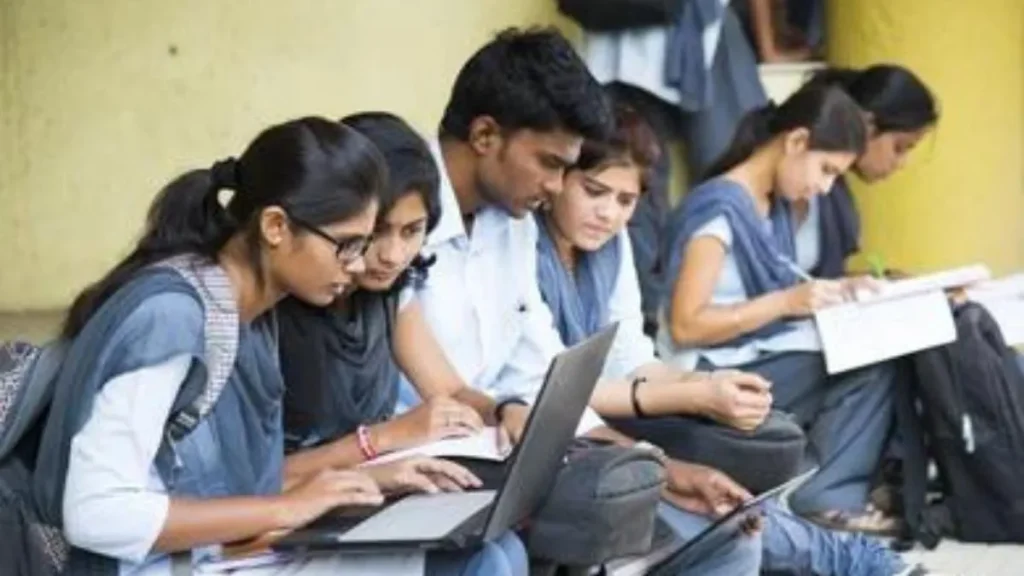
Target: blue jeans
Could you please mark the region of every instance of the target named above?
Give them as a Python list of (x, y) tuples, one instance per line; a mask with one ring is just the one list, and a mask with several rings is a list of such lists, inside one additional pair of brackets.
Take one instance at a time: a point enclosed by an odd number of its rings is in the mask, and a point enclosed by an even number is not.
[[(900, 557), (877, 540), (858, 534), (834, 532), (820, 527), (784, 510), (775, 503), (766, 504), (762, 535), (740, 537), (714, 555), (695, 565), (683, 567), (679, 574), (702, 576), (717, 575), (742, 576), (759, 574), (798, 576), (888, 576), (905, 569), (905, 564)], [(711, 523), (708, 519), (679, 509), (667, 503), (661, 503), (658, 515), (685, 540), (692, 538)]]
[(427, 556), (426, 576), (528, 576), (529, 570), (528, 556), (523, 542), (512, 532), (508, 532), (498, 539), (484, 544), (482, 548), (471, 554), (464, 552), (454, 552), (432, 553)]
[(884, 363), (832, 376), (826, 373), (821, 353), (787, 352), (769, 355), (735, 368), (758, 373), (773, 383), (774, 407), (792, 413), (799, 423), (809, 429), (808, 437), (820, 463), (820, 471), (794, 493), (790, 502), (794, 511), (805, 514), (835, 510), (855, 511), (863, 509), (867, 502), (871, 480), (880, 462), (892, 427), (893, 415), (893, 389), (898, 383), (899, 373), (894, 364)]
[(898, 573), (906, 567), (904, 561), (894, 552), (878, 540), (859, 534), (830, 531), (806, 521), (782, 509), (775, 502), (767, 505), (764, 523), (762, 573), (768, 575), (811, 576), (887, 576)]
[[(761, 568), (762, 544), (760, 535), (740, 537), (727, 544), (714, 555), (700, 560), (697, 564), (681, 567), (678, 575), (695, 576), (756, 576)], [(702, 516), (682, 510), (664, 501), (659, 506), (659, 516), (685, 541), (693, 538), (711, 524), (711, 520)]]

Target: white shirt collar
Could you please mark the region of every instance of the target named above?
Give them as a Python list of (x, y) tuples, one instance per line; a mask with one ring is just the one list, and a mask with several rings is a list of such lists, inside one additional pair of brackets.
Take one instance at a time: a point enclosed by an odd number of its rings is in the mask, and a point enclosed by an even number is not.
[[(477, 212), (474, 218), (472, 238), (467, 232), (459, 203), (445, 165), (439, 142), (435, 139), (430, 142), (431, 150), (440, 173), (440, 189), (441, 215), (438, 224), (428, 238), (426, 247), (434, 249), (454, 241), (457, 248), (472, 246), (481, 249), (493, 248), (496, 242), (501, 247), (505, 235), (509, 227), (515, 227), (520, 222), (501, 208), (491, 205), (484, 205)], [(505, 251), (508, 247), (503, 247), (498, 250)]]
[(427, 246), (436, 246), (457, 238), (468, 238), (457, 197), (447, 171), (439, 141), (435, 138), (429, 141), (430, 149), (440, 174), (440, 186), (439, 190), (441, 207), (441, 215), (437, 225), (430, 235), (427, 242)]

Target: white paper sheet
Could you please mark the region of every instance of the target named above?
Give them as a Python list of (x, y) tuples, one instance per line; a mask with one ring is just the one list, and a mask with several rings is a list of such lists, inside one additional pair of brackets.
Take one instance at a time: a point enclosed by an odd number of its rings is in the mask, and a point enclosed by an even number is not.
[(473, 458), (494, 461), (504, 461), (508, 454), (501, 454), (498, 449), (498, 438), (497, 427), (486, 427), (476, 434), (460, 438), (455, 438), (440, 440), (412, 448), (389, 453), (363, 464), (364, 466), (379, 464), (416, 456), (437, 457), (458, 457)]
[(950, 343), (956, 339), (956, 331), (951, 310), (945, 294), (940, 289), (908, 296), (877, 299), (864, 302), (853, 302), (820, 310), (815, 316), (829, 374), (835, 374)]
[(982, 304), (989, 312), (999, 326), (1004, 340), (1011, 346), (1018, 346), (1024, 344), (1024, 274), (1016, 274), (1006, 277), (977, 284), (966, 291), (968, 298), (973, 301)]
[(965, 267), (947, 270), (927, 275), (882, 283), (880, 289), (876, 292), (861, 291), (857, 296), (859, 302), (868, 302), (878, 300), (885, 300), (920, 294), (937, 290), (946, 290), (968, 286), (981, 282), (988, 281), (991, 277), (991, 271), (984, 265), (973, 265)]

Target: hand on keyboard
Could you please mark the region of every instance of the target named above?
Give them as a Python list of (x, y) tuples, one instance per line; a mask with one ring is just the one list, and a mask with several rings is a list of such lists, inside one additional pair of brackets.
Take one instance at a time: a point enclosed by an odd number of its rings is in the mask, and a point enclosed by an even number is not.
[(324, 470), (299, 483), (280, 496), (285, 505), (283, 509), (285, 516), (282, 528), (292, 529), (304, 526), (330, 509), (342, 506), (369, 505), (379, 505), (384, 502), (380, 487), (372, 476), (361, 471)]
[(362, 469), (380, 485), (383, 491), (390, 494), (416, 492), (432, 493), (445, 492), (457, 492), (471, 488), (481, 488), (482, 482), (466, 468), (451, 462), (434, 458), (414, 457), (408, 459), (377, 465), (369, 465)]

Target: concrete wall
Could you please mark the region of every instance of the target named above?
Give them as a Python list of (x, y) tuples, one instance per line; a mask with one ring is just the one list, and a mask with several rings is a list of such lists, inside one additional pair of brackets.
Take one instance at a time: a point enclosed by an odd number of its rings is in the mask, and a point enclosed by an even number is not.
[(1024, 1), (1015, 0), (832, 0), (829, 5), (829, 59), (836, 64), (860, 66), (880, 61), (898, 62), (913, 69), (937, 92), (942, 116), (938, 130), (915, 150), (907, 168), (886, 181), (869, 187), (855, 183), (854, 189), (864, 217), (865, 253), (879, 253), (889, 265), (918, 271), (972, 262), (987, 262), (997, 273), (1024, 268)]
[(552, 0), (248, 0), (242, 1), (178, 0), (163, 2), (145, 0), (0, 0), (0, 312), (64, 308), (76, 292), (127, 251), (154, 192), (177, 173), (240, 151), (262, 126), (308, 113), (336, 117), (362, 109), (388, 109), (404, 115), (422, 130), (433, 133), (455, 73), (468, 56), (496, 31), (513, 24), (558, 23), (574, 37), (579, 32), (558, 17)]

